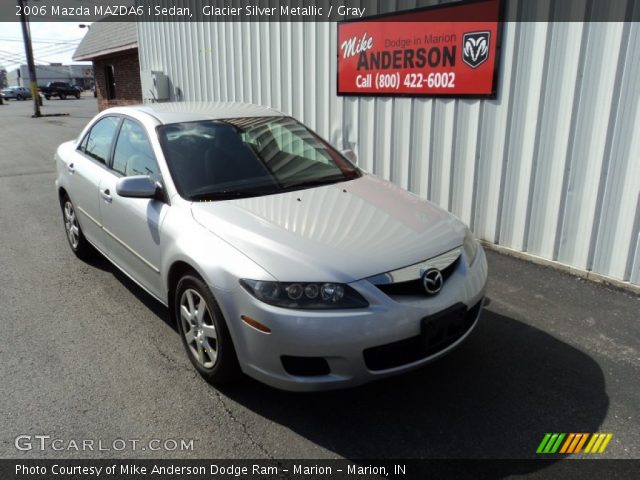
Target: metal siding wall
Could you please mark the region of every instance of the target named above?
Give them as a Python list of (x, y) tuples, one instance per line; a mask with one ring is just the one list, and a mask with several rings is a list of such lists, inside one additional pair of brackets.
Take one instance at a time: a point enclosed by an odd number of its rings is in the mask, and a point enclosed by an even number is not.
[[(508, 247), (640, 285), (640, 26), (635, 23), (510, 23), (504, 24), (498, 99), (486, 100), (337, 97), (336, 92), (337, 27), (335, 23), (211, 23), (138, 23), (141, 69), (161, 70), (168, 74), (177, 100), (234, 100), (270, 105), (305, 122), (339, 149), (351, 148), (358, 154), (360, 166), (448, 209), (470, 225), (478, 237)], [(439, 3), (435, 1), (400, 0), (397, 4), (405, 8)], [(379, 12), (393, 10), (393, 2), (379, 2)]]

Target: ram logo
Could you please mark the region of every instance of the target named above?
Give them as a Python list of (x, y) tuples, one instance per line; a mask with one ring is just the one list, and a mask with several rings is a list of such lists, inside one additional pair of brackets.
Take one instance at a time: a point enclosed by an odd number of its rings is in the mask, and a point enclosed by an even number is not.
[(486, 62), (489, 56), (490, 36), (490, 31), (466, 32), (463, 37), (463, 51), (462, 60), (470, 67), (475, 69), (485, 62)]

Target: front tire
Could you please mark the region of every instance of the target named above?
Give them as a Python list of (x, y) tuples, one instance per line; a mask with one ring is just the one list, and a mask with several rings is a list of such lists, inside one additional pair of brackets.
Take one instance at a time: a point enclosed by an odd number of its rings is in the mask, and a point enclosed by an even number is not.
[(69, 245), (74, 254), (79, 258), (85, 260), (91, 257), (93, 253), (93, 249), (89, 242), (86, 239), (81, 229), (74, 206), (69, 197), (65, 195), (61, 201), (61, 205), (65, 230)]
[(179, 282), (175, 290), (174, 311), (176, 321), (183, 345), (191, 362), (203, 378), (212, 385), (223, 385), (237, 379), (240, 371), (234, 346), (223, 315), (208, 286), (198, 277), (191, 275), (186, 275)]

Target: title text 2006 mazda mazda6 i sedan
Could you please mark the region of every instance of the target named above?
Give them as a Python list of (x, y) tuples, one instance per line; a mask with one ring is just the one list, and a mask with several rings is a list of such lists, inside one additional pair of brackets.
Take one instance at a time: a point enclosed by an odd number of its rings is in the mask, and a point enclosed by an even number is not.
[(461, 343), (478, 321), (487, 279), (486, 255), (468, 229), (452, 215), (383, 180), (362, 171), (301, 123), (276, 111), (248, 104), (198, 104), (180, 103), (114, 108), (101, 112), (75, 140), (61, 144), (56, 153), (57, 187), (68, 240), (73, 251), (82, 258), (97, 250), (154, 297), (169, 307), (191, 362), (207, 381), (216, 384), (227, 382), (241, 371), (267, 384), (287, 390), (316, 390), (352, 386), (415, 368), (441, 356)]

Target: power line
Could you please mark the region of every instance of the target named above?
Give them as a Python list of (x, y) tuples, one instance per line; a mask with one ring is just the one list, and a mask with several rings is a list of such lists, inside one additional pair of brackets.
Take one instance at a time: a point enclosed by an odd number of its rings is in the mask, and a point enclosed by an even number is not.
[(26, 57), (22, 54), (18, 54), (2, 50), (0, 50), (0, 55), (7, 60), (11, 60), (13, 62), (24, 63), (26, 59)]
[[(79, 39), (75, 40), (69, 40), (65, 41), (57, 40), (32, 40), (33, 43), (43, 43), (61, 45), (77, 45), (83, 39)], [(24, 40), (14, 38), (10, 38), (0, 37), (0, 41), (22, 43)]]
[(59, 49), (40, 50), (36, 50), (35, 53), (38, 57), (42, 58), (65, 53), (68, 53), (76, 50), (76, 47), (68, 47), (66, 48)]
[[(14, 53), (4, 50), (0, 50), (0, 54), (7, 60), (23, 64), (26, 62), (26, 55), (19, 53)], [(56, 55), (67, 53), (63, 51), (59, 52), (51, 52), (44, 55), (39, 54), (37, 58), (34, 55), (34, 60), (38, 63), (42, 65), (46, 65), (52, 63), (44, 59)]]

